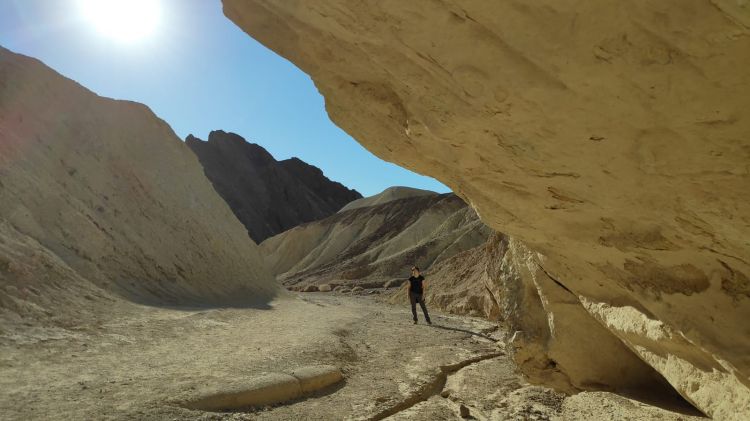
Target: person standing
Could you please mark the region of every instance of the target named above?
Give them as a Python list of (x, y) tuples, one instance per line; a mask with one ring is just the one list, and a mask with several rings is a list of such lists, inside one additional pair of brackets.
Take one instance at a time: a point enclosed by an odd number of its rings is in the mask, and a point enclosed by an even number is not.
[(418, 321), (416, 309), (416, 303), (419, 303), (427, 323), (432, 324), (424, 301), (424, 277), (421, 275), (418, 267), (415, 266), (411, 268), (411, 275), (409, 279), (409, 284), (408, 292), (414, 324), (417, 324)]

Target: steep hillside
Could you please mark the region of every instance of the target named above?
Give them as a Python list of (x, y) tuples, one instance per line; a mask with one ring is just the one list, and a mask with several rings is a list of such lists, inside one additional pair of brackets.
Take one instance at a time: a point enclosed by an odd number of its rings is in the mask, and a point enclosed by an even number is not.
[(321, 170), (296, 158), (277, 161), (261, 146), (247, 142), (237, 134), (220, 131), (212, 131), (206, 142), (189, 135), (185, 142), (195, 153), (203, 166), (206, 175), (218, 193), (223, 197), (239, 220), (244, 224), (251, 237), (258, 243), (269, 237), (302, 223), (324, 218), (336, 212), (346, 204), (362, 197), (359, 193), (325, 177)]
[(462, 251), (483, 243), (491, 232), (478, 219), (473, 211), (460, 199), (452, 194), (439, 195), (434, 193), (389, 201), (378, 205), (361, 207), (338, 213), (322, 220), (302, 225), (266, 240), (260, 246), (261, 252), (272, 271), (287, 285), (324, 283), (382, 285), (391, 279), (408, 277), (410, 266), (417, 265), (426, 269), (435, 263)]
[(18, 325), (27, 333), (32, 322), (81, 325), (81, 315), (101, 307), (110, 314), (118, 303), (125, 301), (163, 305), (263, 305), (275, 295), (277, 288), (245, 230), (207, 180), (195, 156), (167, 125), (142, 104), (102, 98), (60, 75), (37, 60), (0, 49), (0, 330), (6, 333)]
[[(750, 243), (750, 72), (740, 70), (750, 68), (750, 11), (747, 2), (733, 0), (595, 1), (489, 1), (422, 2), (321, 0), (313, 2), (279, 2), (267, 0), (223, 0), (225, 14), (247, 32), (312, 76), (332, 120), (379, 157), (441, 180), (475, 208), (485, 224), (511, 236), (518, 252), (520, 288), (530, 291), (529, 300), (505, 308), (515, 325), (518, 360), (541, 355), (540, 364), (521, 367), (532, 378), (553, 366), (568, 389), (626, 389), (651, 380), (617, 373), (642, 373), (644, 365), (655, 368), (683, 396), (707, 414), (722, 419), (750, 419)], [(606, 326), (586, 333), (585, 326)], [(605, 354), (601, 343), (612, 344)]]

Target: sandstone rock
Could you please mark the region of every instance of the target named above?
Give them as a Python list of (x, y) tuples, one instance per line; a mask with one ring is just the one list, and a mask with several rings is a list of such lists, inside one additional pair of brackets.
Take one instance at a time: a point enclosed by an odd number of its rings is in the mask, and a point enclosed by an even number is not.
[(289, 373), (299, 380), (302, 393), (306, 394), (320, 390), (337, 383), (343, 380), (343, 375), (339, 369), (333, 366), (326, 365), (320, 366), (309, 366), (296, 369)]
[(314, 285), (306, 285), (308, 286), (301, 287), (300, 290), (302, 292), (318, 292), (319, 290), (318, 286)]
[[(750, 143), (750, 73), (736, 70), (750, 68), (750, 12), (733, 0), (636, 2), (601, 1), (573, 7), (561, 2), (480, 2), (438, 3), (426, 8), (417, 2), (391, 1), (353, 4), (344, 0), (290, 2), (224, 0), (224, 13), (248, 33), (310, 74), (325, 99), (330, 118), (379, 157), (441, 180), (473, 206), (488, 225), (528, 244), (528, 253), (513, 239), (520, 266), (507, 266), (525, 272), (508, 296), (526, 299), (508, 318), (544, 328), (550, 335), (526, 336), (527, 351), (565, 355), (565, 364), (549, 357), (559, 382), (574, 388), (625, 387), (635, 379), (606, 374), (641, 370), (632, 363), (635, 356), (660, 372), (681, 394), (710, 416), (725, 419), (750, 418), (750, 325), (750, 254), (746, 239), (750, 236)], [(582, 383), (593, 372), (577, 373), (606, 341), (614, 353), (616, 340), (624, 344), (608, 365), (598, 365), (607, 383)], [(564, 334), (599, 325), (584, 343), (574, 343)]]
[(290, 374), (278, 373), (268, 373), (227, 388), (222, 387), (218, 390), (197, 392), (204, 395), (183, 405), (188, 408), (215, 411), (267, 405), (290, 400), (302, 396), (302, 391), (299, 380)]
[(197, 397), (187, 399), (183, 404), (186, 408), (216, 411), (254, 407), (276, 404), (298, 398), (313, 393), (342, 381), (343, 376), (340, 370), (335, 367), (327, 365), (323, 366), (309, 366), (301, 367), (287, 373), (268, 373), (229, 385), (222, 385), (210, 390), (196, 392)]
[(389, 201), (380, 205), (359, 207), (345, 212), (341, 212), (324, 219), (299, 226), (264, 241), (260, 246), (266, 261), (280, 280), (303, 278), (312, 282), (329, 282), (333, 280), (355, 280), (362, 288), (381, 288), (387, 279), (408, 277), (410, 267), (416, 264), (425, 269), (431, 265), (462, 251), (484, 243), (491, 231), (479, 221), (475, 213), (453, 194), (438, 195), (431, 194)]
[(206, 179), (195, 156), (163, 121), (142, 104), (100, 97), (43, 65), (40, 61), (0, 49), (0, 247), (0, 314), (30, 316), (34, 307), (43, 323), (90, 311), (95, 307), (109, 308), (123, 299), (148, 304), (253, 305), (268, 302), (276, 293), (277, 287), (239, 221)]
[(358, 294), (363, 292), (365, 290), (361, 287), (357, 286), (353, 288), (352, 288), (350, 292), (353, 294)]
[(318, 291), (323, 292), (328, 292), (332, 291), (332, 288), (330, 284), (323, 284), (319, 286), (318, 287)]
[(468, 418), (471, 416), (469, 408), (462, 404), (460, 404), (459, 409), (459, 413), (462, 418)]
[(303, 223), (324, 218), (336, 212), (349, 202), (362, 197), (359, 193), (325, 177), (321, 170), (296, 158), (277, 161), (261, 146), (247, 142), (240, 135), (218, 131), (210, 132), (207, 142), (190, 135), (186, 138), (186, 143), (198, 157), (207, 176), (218, 193), (223, 197), (239, 220), (244, 224), (252, 238), (259, 243), (271, 236)]

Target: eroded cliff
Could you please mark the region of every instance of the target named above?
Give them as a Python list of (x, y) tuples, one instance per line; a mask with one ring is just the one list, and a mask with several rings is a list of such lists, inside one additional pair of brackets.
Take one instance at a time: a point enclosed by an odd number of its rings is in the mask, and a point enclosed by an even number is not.
[[(520, 354), (551, 361), (561, 388), (625, 388), (633, 385), (633, 377), (611, 375), (618, 372), (647, 373), (644, 362), (658, 371), (680, 393), (707, 414), (726, 419), (750, 416), (750, 242), (750, 115), (750, 12), (746, 3), (730, 0), (557, 2), (405, 1), (351, 2), (344, 0), (297, 2), (223, 0), (225, 14), (249, 34), (310, 74), (325, 99), (330, 118), (379, 157), (441, 180), (473, 206), (486, 224), (527, 244), (521, 263), (535, 274), (518, 281), (534, 306), (510, 306)], [(592, 366), (588, 360), (602, 351), (602, 342), (612, 354), (603, 365)], [(521, 365), (533, 379), (542, 369)], [(535, 335), (533, 327), (543, 325), (550, 335)], [(584, 332), (589, 324), (601, 329)]]

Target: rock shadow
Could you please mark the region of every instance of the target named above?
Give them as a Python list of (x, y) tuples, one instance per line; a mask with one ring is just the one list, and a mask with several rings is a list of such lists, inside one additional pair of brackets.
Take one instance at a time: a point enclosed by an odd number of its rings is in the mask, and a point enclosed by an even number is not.
[(436, 324), (438, 323), (434, 323), (426, 326), (438, 329), (453, 331), (465, 333), (474, 336), (480, 337), (489, 340), (493, 342), (497, 342), (497, 339), (493, 338), (486, 334), (479, 332), (471, 331), (471, 330)]

